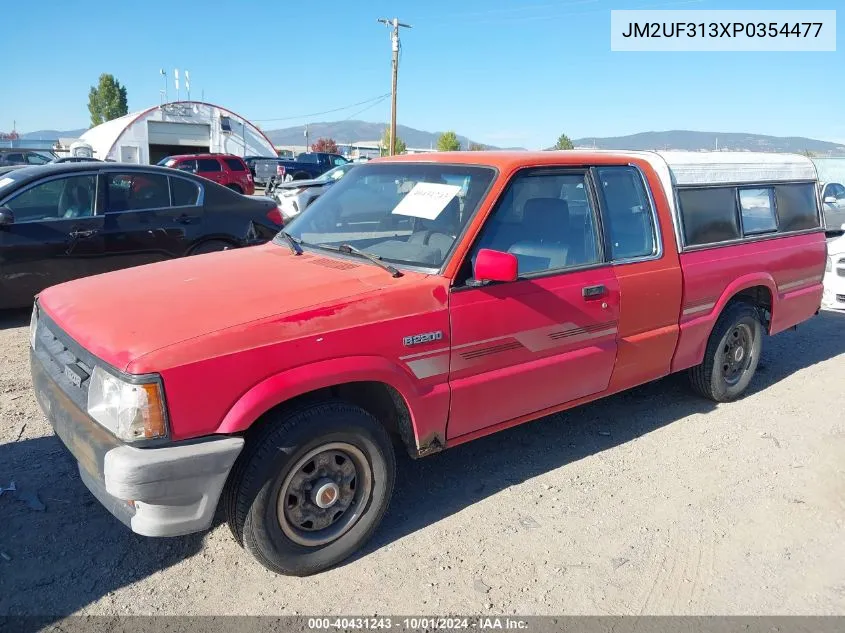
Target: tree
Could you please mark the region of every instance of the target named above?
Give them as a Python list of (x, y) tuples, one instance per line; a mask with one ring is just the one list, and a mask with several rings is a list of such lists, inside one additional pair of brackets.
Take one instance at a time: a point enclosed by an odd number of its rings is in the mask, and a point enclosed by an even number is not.
[(334, 153), (338, 153), (338, 146), (334, 139), (330, 138), (324, 138), (320, 137), (316, 142), (312, 144), (311, 149), (314, 152)]
[(91, 116), (91, 124), (95, 126), (127, 114), (128, 109), (126, 88), (119, 83), (112, 74), (100, 74), (98, 85), (90, 87), (88, 108)]
[(437, 140), (436, 146), (438, 151), (457, 151), (461, 149), (461, 145), (454, 131), (447, 131), (442, 133), (441, 133)]
[(553, 149), (558, 150), (571, 150), (575, 148), (570, 138), (566, 134), (561, 134), (558, 139), (553, 148)]
[[(380, 145), (380, 155), (383, 156), (389, 155), (390, 139), (390, 132), (389, 128), (385, 128)], [(406, 152), (406, 145), (397, 134), (394, 145), (394, 154), (401, 154)]]
[(485, 150), (485, 146), (481, 144), (474, 142), (470, 142), (468, 146), (468, 150), (471, 151), (483, 151)]

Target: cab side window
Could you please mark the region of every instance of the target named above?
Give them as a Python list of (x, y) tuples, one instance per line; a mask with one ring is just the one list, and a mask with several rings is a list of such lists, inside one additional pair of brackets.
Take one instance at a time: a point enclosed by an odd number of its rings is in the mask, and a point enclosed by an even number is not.
[(657, 231), (648, 195), (641, 177), (635, 168), (627, 166), (600, 167), (596, 169), (598, 191), (603, 208), (608, 247), (611, 260), (622, 260), (652, 256), (657, 252)]
[(473, 250), (472, 261), (479, 249), (485, 248), (511, 253), (517, 257), (519, 275), (591, 265), (600, 262), (600, 251), (598, 247), (595, 210), (592, 205), (587, 174), (583, 171), (529, 172), (515, 177), (486, 224)]
[(134, 173), (109, 173), (106, 177), (107, 204), (106, 209), (108, 213), (165, 208), (170, 206), (170, 195), (168, 178), (160, 174), (132, 172)]

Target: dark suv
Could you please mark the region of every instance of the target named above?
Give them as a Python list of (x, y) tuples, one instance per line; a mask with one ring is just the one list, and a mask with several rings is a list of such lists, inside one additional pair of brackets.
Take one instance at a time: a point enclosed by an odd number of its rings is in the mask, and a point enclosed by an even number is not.
[(4, 148), (0, 150), (0, 166), (15, 165), (42, 165), (50, 162), (57, 157), (48, 150), (32, 150), (16, 148)]
[(158, 165), (186, 171), (208, 179), (239, 193), (247, 195), (253, 195), (255, 191), (253, 176), (243, 159), (237, 156), (228, 154), (192, 154), (190, 155), (176, 155), (170, 156), (160, 161)]

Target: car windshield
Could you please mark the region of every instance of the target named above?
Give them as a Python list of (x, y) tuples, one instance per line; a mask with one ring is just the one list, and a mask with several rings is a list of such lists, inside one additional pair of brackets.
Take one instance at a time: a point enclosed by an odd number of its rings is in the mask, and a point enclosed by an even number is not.
[[(475, 211), (496, 175), (490, 167), (428, 163), (371, 163), (357, 166), (309, 206), (285, 227), (286, 232), (307, 246), (322, 246), (332, 250), (345, 243), (389, 262), (426, 268), (438, 268), (442, 265), (461, 231)], [(280, 235), (275, 242), (286, 245)]]

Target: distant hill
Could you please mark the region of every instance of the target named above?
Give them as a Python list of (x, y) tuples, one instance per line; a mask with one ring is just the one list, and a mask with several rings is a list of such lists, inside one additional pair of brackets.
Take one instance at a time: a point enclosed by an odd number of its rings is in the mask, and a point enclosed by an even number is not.
[(19, 135), (22, 140), (36, 140), (40, 139), (49, 140), (55, 140), (59, 138), (78, 138), (89, 128), (84, 128), (80, 129), (66, 131), (50, 130), (40, 130)]
[(745, 133), (726, 133), (673, 130), (660, 132), (647, 132), (618, 137), (591, 137), (575, 139), (572, 143), (577, 147), (593, 147), (601, 149), (660, 150), (721, 150), (783, 152), (791, 152), (798, 153), (807, 151), (821, 155), (845, 155), (845, 145), (836, 143), (801, 137), (779, 137)]
[[(340, 143), (349, 143), (365, 141), (375, 141), (381, 139), (384, 131), (388, 124), (384, 123), (375, 123), (356, 120), (313, 123), (308, 125), (308, 136), (311, 143), (320, 137), (331, 138)], [(397, 125), (397, 134), (405, 143), (408, 148), (434, 148), (440, 132), (428, 132), (402, 125)], [(304, 145), (305, 139), (304, 135), (305, 125), (264, 131), (275, 145)], [(466, 136), (457, 135), (463, 148), (467, 148), (470, 141)], [(492, 149), (497, 149), (492, 146), (484, 145)]]

